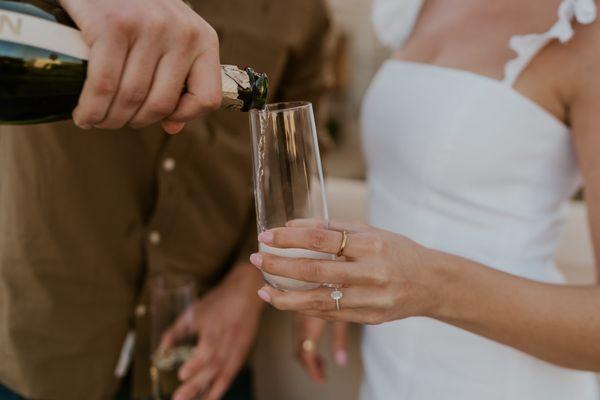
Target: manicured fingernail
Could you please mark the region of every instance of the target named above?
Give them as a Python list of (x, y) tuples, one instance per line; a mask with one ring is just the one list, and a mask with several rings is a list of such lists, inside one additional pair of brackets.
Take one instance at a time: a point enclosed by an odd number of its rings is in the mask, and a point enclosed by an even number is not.
[(264, 289), (260, 289), (258, 292), (258, 296), (264, 301), (268, 303), (271, 303), (271, 297), (269, 293), (265, 290)]
[(270, 244), (273, 242), (274, 238), (273, 232), (269, 231), (267, 231), (262, 233), (258, 236), (258, 240), (263, 243), (266, 244)]
[(346, 366), (348, 362), (348, 356), (346, 351), (344, 350), (337, 350), (334, 355), (335, 361), (338, 366)]
[(255, 253), (250, 256), (250, 262), (254, 265), (259, 268), (262, 267), (263, 261), (262, 255), (258, 253)]

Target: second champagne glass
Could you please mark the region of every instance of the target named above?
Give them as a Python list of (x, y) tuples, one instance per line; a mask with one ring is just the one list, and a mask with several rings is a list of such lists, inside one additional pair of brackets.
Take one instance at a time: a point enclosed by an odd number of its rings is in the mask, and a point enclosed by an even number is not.
[[(251, 123), (253, 142), (254, 183), (258, 232), (285, 226), (287, 222), (296, 219), (321, 219), (327, 225), (329, 217), (315, 121), (312, 104), (307, 102), (269, 104), (264, 110), (255, 110), (251, 112)], [(301, 249), (276, 249), (260, 243), (260, 251), (291, 258), (334, 259), (333, 255)], [(320, 283), (305, 282), (264, 273), (265, 280), (272, 286), (282, 290), (309, 290), (319, 287)]]
[(152, 354), (150, 371), (153, 389), (153, 400), (170, 400), (174, 392), (181, 384), (178, 375), (179, 368), (191, 357), (197, 342), (197, 333), (194, 328), (194, 310), (196, 295), (196, 284), (193, 276), (182, 274), (164, 274), (152, 278), (150, 285), (150, 307), (151, 337)]

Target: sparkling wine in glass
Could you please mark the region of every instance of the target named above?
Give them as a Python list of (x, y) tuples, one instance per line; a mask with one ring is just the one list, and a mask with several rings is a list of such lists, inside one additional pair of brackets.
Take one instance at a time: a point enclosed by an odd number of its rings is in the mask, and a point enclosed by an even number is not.
[[(328, 210), (314, 114), (312, 104), (307, 102), (268, 104), (264, 110), (252, 110), (251, 115), (251, 125), (253, 144), (254, 186), (258, 233), (271, 229), (286, 226), (287, 222), (297, 219), (319, 219), (328, 225)], [(276, 249), (260, 243), (260, 251), (285, 257), (333, 260), (333, 255), (302, 249)], [(319, 287), (321, 283), (306, 282), (263, 273), (266, 282), (276, 288), (283, 290), (309, 290)]]
[(150, 285), (150, 309), (151, 331), (151, 367), (150, 372), (152, 383), (153, 400), (170, 400), (174, 392), (181, 384), (178, 375), (179, 368), (191, 357), (197, 342), (197, 334), (194, 330), (194, 310), (196, 294), (196, 286), (195, 279), (191, 276), (181, 274), (165, 275), (152, 278)]

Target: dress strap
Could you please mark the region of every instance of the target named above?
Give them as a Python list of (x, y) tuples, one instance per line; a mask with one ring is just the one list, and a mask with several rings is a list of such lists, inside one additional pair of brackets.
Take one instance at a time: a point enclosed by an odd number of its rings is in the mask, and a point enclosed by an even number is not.
[(522, 35), (516, 35), (511, 38), (509, 45), (518, 55), (506, 64), (504, 74), (505, 72), (503, 83), (510, 86), (514, 85), (521, 74), (537, 54), (547, 45), (554, 40), (558, 40), (562, 43), (566, 43), (571, 40), (574, 34), (574, 30), (572, 24), (574, 19), (581, 24), (589, 24), (595, 21), (597, 17), (597, 9), (595, 0), (563, 0), (558, 9), (558, 20), (547, 32), (541, 33)]

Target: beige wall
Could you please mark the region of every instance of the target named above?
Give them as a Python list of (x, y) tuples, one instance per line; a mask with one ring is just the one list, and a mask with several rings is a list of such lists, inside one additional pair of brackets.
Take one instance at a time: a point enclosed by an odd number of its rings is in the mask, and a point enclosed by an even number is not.
[(331, 154), (325, 161), (327, 169), (332, 176), (351, 178), (359, 178), (364, 176), (364, 164), (359, 156), (361, 147), (360, 141), (359, 120), (360, 107), (364, 93), (368, 87), (373, 76), (389, 52), (379, 44), (372, 29), (370, 16), (371, 0), (328, 0), (336, 31), (347, 38), (347, 51), (346, 62), (349, 70), (348, 85), (343, 93), (338, 93), (332, 100), (332, 115), (343, 124), (342, 139), (336, 151)]

